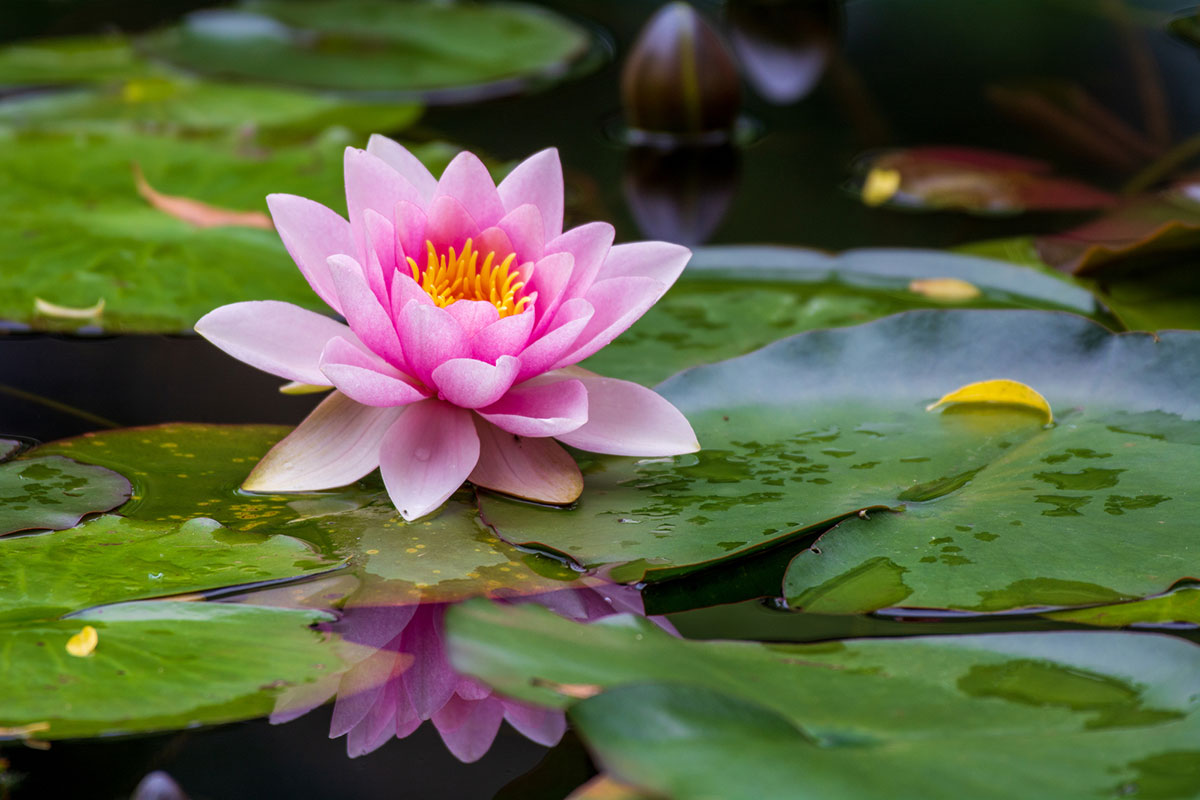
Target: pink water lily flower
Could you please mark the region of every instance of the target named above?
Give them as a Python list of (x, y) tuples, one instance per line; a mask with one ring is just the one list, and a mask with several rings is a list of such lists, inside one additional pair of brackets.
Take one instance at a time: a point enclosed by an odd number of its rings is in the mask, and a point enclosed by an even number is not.
[(589, 451), (628, 456), (667, 456), (696, 451), (699, 446), (687, 419), (665, 399), (639, 384), (602, 377), (574, 366), (621, 334), (663, 295), (680, 274), (691, 253), (684, 247), (659, 241), (613, 245), (613, 226), (597, 221), (563, 232), (563, 175), (555, 149), (534, 154), (496, 185), (478, 157), (461, 152), (437, 180), (401, 144), (373, 135), (366, 150), (346, 149), (345, 180), (349, 221), (324, 206), (299, 196), (275, 194), (267, 198), (276, 229), (312, 289), (349, 324), (276, 300), (245, 302), (220, 307), (199, 320), (195, 330), (230, 355), (286, 380), (336, 389), (295, 430), (266, 455), (243, 485), (250, 491), (312, 491), (347, 485), (379, 467), (389, 495), (406, 521), (436, 510), (464, 481), (542, 502), (570, 503), (582, 492), (582, 478), (573, 458), (552, 439)]

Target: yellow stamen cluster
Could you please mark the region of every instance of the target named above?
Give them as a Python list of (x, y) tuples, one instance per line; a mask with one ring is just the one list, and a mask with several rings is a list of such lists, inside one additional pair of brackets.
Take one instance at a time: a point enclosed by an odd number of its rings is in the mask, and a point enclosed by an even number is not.
[(515, 254), (509, 254), (499, 265), (494, 265), (495, 253), (490, 251), (479, 265), (479, 252), (475, 250), (471, 239), (467, 239), (460, 254), (452, 246), (447, 253), (439, 256), (432, 242), (427, 241), (427, 264), (422, 270), (414, 258), (407, 258), (414, 279), (433, 299), (438, 307), (445, 307), (459, 300), (485, 301), (492, 303), (503, 317), (523, 312), (531, 299), (521, 293), (525, 283), (519, 270), (513, 268)]

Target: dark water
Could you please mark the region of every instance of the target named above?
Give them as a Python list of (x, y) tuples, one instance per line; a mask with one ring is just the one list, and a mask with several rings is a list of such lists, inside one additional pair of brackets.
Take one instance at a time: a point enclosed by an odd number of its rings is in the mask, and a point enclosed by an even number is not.
[[(1113, 3), (989, 0), (979, 2), (852, 0), (842, 5), (806, 4), (834, 44), (824, 77), (809, 96), (790, 104), (771, 104), (747, 90), (745, 111), (754, 141), (736, 149), (662, 159), (651, 153), (633, 153), (616, 141), (619, 59), (656, 3), (560, 1), (549, 5), (598, 24), (618, 58), (579, 79), (530, 96), (429, 110), (416, 131), (513, 159), (554, 144), (561, 152), (577, 219), (602, 218), (615, 222), (619, 241), (640, 238), (706, 238), (713, 243), (787, 243), (830, 249), (876, 245), (943, 247), (974, 240), (1058, 229), (1076, 221), (1069, 215), (1031, 215), (1009, 219), (903, 214), (867, 209), (843, 187), (854, 157), (874, 147), (931, 144), (985, 145), (1054, 161), (1059, 170), (1114, 188), (1129, 171), (1014, 123), (986, 100), (985, 87), (1002, 81), (1072, 80), (1135, 129), (1154, 128), (1146, 97), (1163, 98), (1169, 136), (1176, 141), (1200, 130), (1200, 56), (1161, 31), (1160, 23), (1176, 2)], [(508, 792), (508, 797), (560, 798), (591, 774), (586, 757), (571, 736), (549, 754), (504, 726), (493, 750), (479, 763), (463, 766), (447, 753), (429, 726), (357, 760), (346, 759), (343, 740), (329, 740), (327, 708), (278, 728), (262, 722), (124, 740), (57, 743), (47, 752), (13, 748), (3, 753), (24, 778), (13, 797), (125, 797), (149, 770), (166, 769), (196, 798), (265, 797), (486, 798), (547, 760)], [(297, 423), (316, 399), (280, 396), (277, 380), (224, 356), (205, 342), (183, 337), (69, 338), (0, 336), (0, 432), (47, 441), (113, 424), (124, 426), (172, 421)], [(202, 4), (187, 2), (70, 2), (46, 0), (6, 6), (0, 39), (148, 27)], [(899, 623), (866, 619), (799, 618), (751, 605), (684, 613), (676, 621), (685, 635), (804, 640), (850, 635), (898, 635)], [(962, 631), (1048, 627), (1050, 622), (1001, 621), (957, 624)], [(663, 197), (679, 199), (680, 209), (661, 213)], [(908, 625), (903, 633), (935, 632), (934, 625)], [(722, 18), (719, 5), (701, 4), (715, 18)]]

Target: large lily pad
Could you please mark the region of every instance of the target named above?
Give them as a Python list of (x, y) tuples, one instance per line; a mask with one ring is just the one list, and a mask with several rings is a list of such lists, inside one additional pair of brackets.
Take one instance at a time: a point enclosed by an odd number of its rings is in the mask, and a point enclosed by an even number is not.
[(135, 52), (126, 38), (118, 35), (89, 37), (71, 37), (18, 42), (0, 48), (0, 86), (47, 85), (82, 83), (99, 83), (150, 77), (162, 73)]
[(260, 0), (234, 10), (206, 11), (190, 14), (180, 26), (144, 36), (138, 45), (151, 55), (191, 71), (223, 77), (341, 91), (450, 99), (511, 91), (531, 80), (558, 76), (589, 49), (589, 36), (582, 28), (544, 9), (516, 4), (443, 3), (420, 0), (389, 2), (374, 0), (288, 2)]
[[(1107, 321), (1087, 289), (1050, 271), (1017, 267), (997, 261), (930, 251), (895, 249), (854, 250), (835, 256), (807, 249), (763, 246), (701, 247), (671, 291), (625, 334), (587, 361), (585, 366), (599, 373), (652, 385), (685, 368), (744, 354), (793, 333), (812, 329), (857, 324), (906, 310), (955, 306), (974, 308), (1030, 308), (1073, 311)], [(980, 294), (972, 299), (942, 300), (912, 290), (913, 281), (951, 278), (974, 286)]]
[[(662, 580), (732, 557), (761, 552), (847, 516), (907, 506), (908, 512), (845, 526), (827, 540), (868, 549), (875, 538), (847, 536), (843, 531), (911, 530), (906, 552), (878, 575), (895, 578), (874, 607), (896, 603), (920, 572), (938, 576), (926, 604), (997, 609), (1028, 602), (1004, 591), (1018, 580), (1104, 573), (1103, 583), (1118, 593), (1099, 600), (1164, 591), (1173, 581), (1200, 571), (1189, 556), (1200, 500), (1190, 488), (1200, 435), (1200, 395), (1193, 386), (1200, 372), (1200, 336), (1190, 333), (1117, 335), (1075, 315), (1038, 312), (916, 311), (861, 326), (796, 335), (747, 356), (685, 372), (658, 388), (693, 422), (703, 448), (698, 454), (659, 459), (586, 457), (584, 494), (572, 510), (550, 509), (483, 494), (480, 510), (503, 538), (520, 545), (551, 550), (589, 568), (622, 565), (612, 573), (619, 581)], [(1058, 425), (1048, 430), (1041, 415), (1021, 408), (964, 406), (930, 414), (925, 405), (966, 383), (1001, 376), (1036, 387), (1057, 411)], [(843, 560), (821, 547), (830, 578), (860, 566), (866, 559)], [(893, 557), (888, 540), (878, 542), (871, 557)]]
[[(5, 676), (6, 689), (0, 701), (0, 725), (5, 736), (24, 735), (48, 739), (181, 728), (263, 716), (272, 710), (276, 696), (287, 687), (313, 682), (341, 669), (340, 657), (327, 636), (308, 626), (332, 618), (320, 612), (205, 603), (159, 601), (130, 603), (87, 611), (70, 617), (3, 626), (5, 646), (0, 652), (0, 668)], [(98, 631), (99, 643), (90, 655), (80, 658), (67, 653), (66, 642), (86, 624)]]
[[(60, 529), (73, 527), (86, 514), (111, 510), (128, 499), (131, 488), (129, 482), (122, 476), (105, 468), (84, 464), (59, 456), (0, 463), (0, 535), (31, 529)], [(0, 461), (5, 453), (8, 442), (0, 439)]]
[[(327, 138), (309, 146), (240, 149), (234, 142), (191, 140), (127, 133), (104, 136), (9, 134), (0, 149), (0, 181), (5, 187), (0, 206), (7, 222), (0, 231), (0, 267), (6, 278), (0, 290), (0, 319), (38, 330), (103, 330), (121, 332), (176, 332), (189, 330), (198, 318), (216, 306), (242, 300), (273, 298), (320, 310), (325, 307), (306, 284), (274, 231), (232, 226), (198, 228), (151, 206), (138, 192), (132, 166), (139, 165), (153, 189), (233, 210), (266, 211), (264, 196), (272, 192), (292, 192), (341, 208), (342, 142)], [(93, 319), (75, 319), (38, 313), (35, 299), (70, 308), (93, 308), (102, 299), (105, 304)], [(444, 146), (416, 149), (437, 170), (450, 158)]]
[(40, 454), (66, 454), (81, 461), (101, 465), (127, 476), (134, 484), (134, 498), (119, 511), (139, 523), (164, 523), (201, 514), (228, 527), (232, 536), (284, 534), (306, 540), (331, 557), (348, 560), (359, 585), (350, 605), (385, 605), (451, 601), (477, 595), (535, 594), (582, 584), (577, 573), (543, 556), (521, 552), (498, 539), (480, 520), (470, 490), (464, 489), (435, 514), (407, 524), (396, 512), (377, 475), (334, 491), (270, 495), (244, 493), (238, 488), (258, 459), (289, 429), (277, 426), (195, 425), (177, 424), (99, 433), (52, 443), (36, 450)]
[[(556, 707), (569, 707), (572, 720), (607, 773), (676, 800), (705, 797), (920, 798), (1077, 798), (1124, 795), (1192, 798), (1200, 789), (1195, 747), (1200, 735), (1200, 649), (1191, 643), (1155, 634), (1107, 633), (1014, 634), (869, 640), (807, 645), (679, 641), (634, 617), (617, 617), (587, 625), (568, 622), (540, 608), (505, 608), (473, 601), (448, 612), (452, 659), (456, 667), (521, 700)], [(571, 698), (601, 693), (576, 704)]]

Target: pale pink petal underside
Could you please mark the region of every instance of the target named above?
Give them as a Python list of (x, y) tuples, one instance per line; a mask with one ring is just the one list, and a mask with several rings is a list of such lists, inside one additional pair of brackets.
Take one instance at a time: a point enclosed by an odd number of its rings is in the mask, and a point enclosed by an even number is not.
[(619, 277), (642, 277), (651, 278), (668, 287), (674, 284), (691, 257), (691, 252), (688, 248), (668, 242), (653, 241), (619, 244), (611, 248), (598, 278), (602, 280)]
[(573, 458), (551, 438), (517, 437), (477, 417), (476, 426), (481, 445), (479, 460), (469, 478), (472, 483), (491, 490), (536, 502), (564, 505), (576, 501), (583, 490), (582, 474)]
[(380, 447), (380, 470), (389, 495), (404, 519), (411, 521), (434, 511), (458, 489), (473, 469), (479, 457), (479, 443), (470, 412), (440, 401), (431, 399), (407, 407), (384, 435)]
[(517, 435), (534, 437), (557, 436), (576, 429), (587, 421), (587, 390), (577, 379), (542, 383), (532, 382), (512, 388), (499, 402), (478, 411), (481, 417), (504, 430)]
[(538, 208), (544, 225), (544, 241), (548, 241), (561, 233), (563, 224), (564, 196), (563, 172), (556, 148), (548, 148), (532, 155), (516, 167), (497, 187), (505, 209), (511, 211), (524, 204), (532, 204)]
[(583, 383), (588, 393), (588, 421), (581, 427), (558, 438), (565, 443), (583, 450), (616, 455), (647, 457), (671, 456), (698, 451), (700, 447), (690, 423), (671, 403), (653, 391), (636, 383), (600, 376), (578, 368), (563, 371)]
[(489, 750), (503, 720), (504, 708), (500, 700), (493, 697), (479, 701), (467, 701), (455, 696), (432, 719), (448, 750), (463, 763), (470, 763), (479, 759)]
[(357, 402), (374, 407), (388, 407), (405, 405), (419, 401), (427, 397), (427, 393), (419, 389), (387, 363), (340, 338), (335, 338), (326, 347), (321, 360), (321, 368), (328, 381), (344, 394)]
[(546, 747), (553, 747), (565, 733), (567, 725), (565, 715), (561, 710), (538, 707), (510, 700), (502, 700), (505, 710), (505, 718), (514, 729), (531, 740)]
[(434, 713), (449, 701), (454, 694), (458, 681), (458, 673), (451, 667), (445, 653), (443, 638), (445, 604), (430, 604), (421, 606), (403, 633), (401, 643), (402, 651), (417, 655), (416, 660), (403, 676), (403, 688), (417, 716), (423, 719), (430, 719)]
[(667, 287), (653, 279), (638, 277), (625, 277), (605, 280), (593, 285), (586, 298), (597, 311), (577, 340), (578, 346), (552, 366), (556, 368), (576, 363), (601, 349), (636, 322), (665, 292)]
[(458, 199), (481, 228), (492, 226), (504, 216), (505, 210), (493, 180), (486, 167), (479, 158), (469, 151), (462, 151), (450, 161), (440, 179), (434, 196), (449, 196)]
[(287, 250), (315, 293), (332, 308), (340, 313), (341, 309), (327, 266), (328, 257), (339, 253), (352, 254), (357, 250), (349, 223), (333, 210), (306, 198), (287, 194), (269, 194), (266, 199), (275, 226)]
[(503, 396), (513, 384), (520, 367), (520, 360), (511, 356), (501, 356), (494, 365), (474, 359), (460, 358), (447, 360), (433, 370), (432, 379), (440, 397), (450, 403), (463, 408), (477, 408), (493, 404)]
[(574, 267), (566, 291), (566, 297), (584, 296), (594, 283), (614, 240), (615, 230), (611, 224), (604, 222), (591, 222), (565, 232), (560, 236), (546, 243), (545, 254), (564, 252), (570, 252), (574, 259)]

